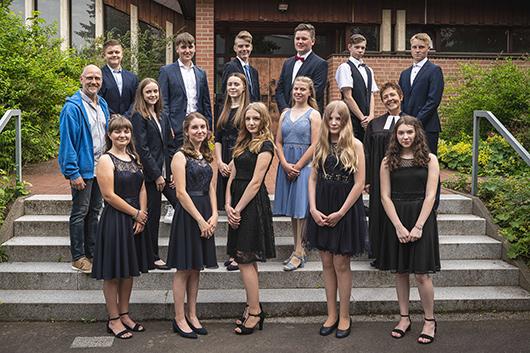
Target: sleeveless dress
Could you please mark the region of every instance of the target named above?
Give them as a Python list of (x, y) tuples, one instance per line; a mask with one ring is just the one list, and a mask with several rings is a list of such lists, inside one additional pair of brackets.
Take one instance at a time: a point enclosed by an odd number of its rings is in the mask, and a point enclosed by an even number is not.
[[(441, 270), (440, 262), (438, 232), (436, 217), (432, 209), (430, 214), (423, 227), (422, 236), (418, 241), (406, 243), (400, 243), (397, 237), (395, 228), (387, 216), (382, 227), (383, 231), (381, 235), (380, 253), (376, 261), (376, 268), (402, 274), (406, 273), (423, 274), (436, 272)], [(391, 186), (391, 198), (395, 206), (396, 212), (406, 229), (411, 230), (415, 225), (424, 201), (428, 172), (426, 167), (412, 166), (412, 160), (402, 159), (402, 168), (390, 172)]]
[[(274, 235), (272, 221), (272, 214), (267, 190), (263, 181), (256, 195), (241, 212), (241, 220), (238, 229), (236, 230), (229, 226), (228, 230), (227, 253), (229, 256), (234, 258), (236, 262), (245, 264), (257, 261), (265, 262), (267, 258), (271, 258), (276, 257)], [(234, 159), (236, 170), (236, 175), (231, 185), (232, 207), (236, 206), (253, 176), (258, 156), (259, 155), (251, 152), (247, 149), (245, 152)], [(270, 141), (264, 141), (259, 152), (270, 152), (274, 153), (274, 144)], [(267, 170), (270, 166), (270, 162)]]
[[(218, 268), (214, 236), (207, 239), (202, 237), (197, 221), (177, 201), (170, 232), (170, 237), (168, 250), (167, 265), (171, 268), (175, 268), (180, 271), (187, 270), (202, 270), (205, 268)], [(196, 159), (180, 151), (185, 156), (186, 160), (185, 174), (186, 176), (186, 190), (197, 209), (206, 221), (211, 217), (212, 213), (209, 191), (211, 181), (213, 174), (212, 169), (204, 158)]]
[[(308, 209), (306, 226), (303, 235), (303, 244), (308, 250), (315, 249), (331, 252), (336, 255), (357, 256), (370, 251), (369, 236), (366, 223), (366, 216), (361, 195), (340, 221), (333, 227), (325, 226), (321, 227), (316, 224)], [(333, 143), (331, 152), (326, 159), (324, 163), (319, 166), (318, 177), (315, 194), (317, 210), (327, 215), (337, 211), (341, 208), (354, 185), (354, 173), (350, 174), (343, 169), (343, 165), (333, 151), (337, 147)]]
[[(300, 171), (299, 175), (293, 182), (287, 178), (287, 174), (279, 162), (278, 166), (275, 189), (275, 198), (273, 214), (290, 216), (299, 219), (305, 218), (309, 202), (308, 199), (308, 182), (311, 171), (310, 160)], [(281, 131), (283, 139), (283, 149), (287, 163), (296, 164), (311, 145), (311, 128), (310, 115), (314, 108), (310, 108), (294, 122), (290, 119), (291, 109), (287, 111), (282, 122)]]
[[(99, 221), (91, 277), (98, 279), (127, 279), (133, 276), (139, 276), (140, 272), (145, 273), (154, 268), (153, 252), (147, 228), (141, 233), (134, 235), (133, 222), (132, 216), (119, 211), (106, 202)], [(114, 175), (114, 192), (132, 206), (139, 209), (139, 194), (145, 178), (134, 160), (124, 161), (107, 152), (115, 166)]]
[(388, 129), (384, 129), (388, 115), (387, 113), (370, 121), (366, 129), (364, 141), (364, 148), (366, 163), (366, 178), (365, 183), (370, 184), (369, 213), (369, 228), (372, 257), (377, 258), (380, 246), (379, 240), (386, 215), (381, 201), (380, 184), (380, 169), (381, 163), (385, 155), (390, 138), (395, 122), (392, 122)]
[[(233, 118), (238, 109), (239, 108), (232, 108), (229, 115), (225, 130), (217, 130), (215, 136), (215, 143), (222, 143), (222, 149), (221, 153), (223, 163), (229, 164), (232, 159), (232, 154), (238, 135), (238, 129), (233, 126)], [(227, 183), (229, 178), (227, 177), (223, 177), (220, 172), (218, 172), (217, 181), (217, 200), (218, 210), (224, 210), (226, 190)]]

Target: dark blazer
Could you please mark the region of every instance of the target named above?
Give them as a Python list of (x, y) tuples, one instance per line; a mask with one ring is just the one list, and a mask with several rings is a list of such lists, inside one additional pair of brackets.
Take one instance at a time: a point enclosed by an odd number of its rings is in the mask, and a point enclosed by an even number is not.
[(98, 95), (104, 98), (108, 104), (110, 114), (120, 114), (130, 118), (138, 85), (138, 80), (137, 75), (122, 68), (122, 77), (123, 83), (121, 96), (120, 96), (117, 84), (110, 68), (106, 65), (101, 68), (103, 80)]
[[(183, 130), (182, 125), (186, 116), (187, 104), (187, 97), (184, 82), (180, 70), (178, 61), (172, 64), (164, 66), (160, 68), (159, 82), (164, 106), (164, 112), (169, 119), (169, 123), (175, 135), (175, 139), (182, 140), (183, 136)], [(198, 112), (207, 118), (210, 130), (212, 125), (212, 114), (209, 90), (207, 81), (206, 72), (194, 65), (193, 68), (195, 72), (198, 100)]]
[[(316, 93), (316, 97), (320, 112), (323, 113), (323, 97), (327, 81), (328, 63), (313, 52), (311, 52), (298, 71), (297, 76), (307, 76), (313, 80)], [(290, 108), (291, 106), (292, 74), (295, 62), (295, 55), (285, 61), (282, 68), (281, 74), (276, 87), (276, 100), (280, 114), (286, 108)]]
[[(230, 74), (234, 72), (239, 72), (245, 75), (244, 69), (242, 65), (240, 60), (236, 57), (231, 61), (225, 64), (223, 68), (222, 80), (222, 84), (223, 100), (224, 102), (224, 96), (226, 92), (227, 80)], [(250, 96), (250, 102), (260, 102), (259, 74), (256, 68), (255, 68), (249, 64), (249, 70), (252, 83), (252, 93)]]
[(403, 96), (402, 111), (420, 120), (426, 132), (441, 132), (441, 127), (437, 110), (442, 98), (444, 87), (444, 80), (441, 68), (427, 60), (416, 76), (412, 87), (410, 84), (410, 79), (412, 67), (408, 68), (401, 73), (399, 80), (399, 84), (403, 92)]
[(171, 172), (171, 158), (175, 152), (175, 147), (170, 129), (169, 120), (162, 112), (160, 124), (162, 133), (159, 129), (154, 119), (149, 120), (144, 118), (139, 112), (135, 112), (131, 118), (136, 151), (139, 155), (141, 164), (143, 165), (143, 171), (146, 182), (152, 182), (162, 175), (162, 170), (164, 160), (166, 164), (166, 175), (162, 176), (166, 179), (169, 179)]

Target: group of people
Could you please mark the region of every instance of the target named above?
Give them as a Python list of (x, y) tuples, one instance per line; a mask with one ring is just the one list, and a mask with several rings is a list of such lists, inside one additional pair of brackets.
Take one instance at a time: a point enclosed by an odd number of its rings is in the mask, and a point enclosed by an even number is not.
[[(444, 86), (440, 68), (426, 60), (431, 38), (419, 33), (410, 40), (415, 65), (401, 73), (400, 84), (384, 83), (379, 94), (388, 113), (374, 119), (374, 92), (378, 91), (373, 72), (362, 62), (367, 40), (357, 33), (350, 38), (350, 59), (339, 67), (336, 78), (344, 99), (322, 106), (327, 77), (327, 62), (312, 52), (316, 33), (312, 24), (299, 24), (293, 33), (297, 55), (285, 61), (276, 90), (276, 99), (281, 114), (276, 138), (271, 131), (272, 120), (267, 107), (259, 101), (259, 73), (249, 62), (253, 37), (246, 31), (239, 32), (234, 43), (236, 58), (224, 66), (222, 84), (225, 99), (215, 124), (215, 152), (208, 146), (213, 119), (205, 71), (194, 65), (195, 41), (190, 33), (180, 33), (176, 39), (177, 62), (160, 68), (159, 81), (147, 77), (139, 83), (135, 75), (121, 68), (122, 47), (115, 39), (104, 43), (103, 56), (108, 64), (101, 69), (91, 64), (83, 69), (80, 79), (82, 88), (67, 100), (60, 117), (61, 143), (59, 157), (62, 172), (70, 182), (73, 196), (70, 229), (72, 268), (102, 280), (109, 317), (106, 330), (122, 340), (146, 329), (129, 317), (129, 301), (134, 277), (153, 269), (176, 269), (173, 285), (175, 312), (172, 329), (186, 339), (208, 334), (195, 313), (201, 269), (218, 267), (214, 236), (220, 210), (225, 210), (228, 219), (227, 270), (240, 270), (246, 293), (246, 301), (242, 316), (236, 321), (235, 333), (245, 335), (263, 327), (265, 313), (259, 299), (258, 263), (276, 256), (272, 214), (291, 216), (294, 245), (292, 254), (282, 262), (286, 272), (305, 267), (307, 250), (320, 250), (328, 312), (319, 334), (345, 338), (350, 332), (349, 306), (352, 283), (351, 256), (370, 255), (376, 268), (395, 273), (401, 319), (391, 336), (400, 339), (411, 327), (408, 308), (410, 272), (415, 274), (426, 318), (418, 343), (432, 343), (436, 327), (433, 310), (434, 290), (429, 274), (440, 270), (435, 208), (439, 176), (435, 142), (440, 129), (436, 111)], [(159, 257), (158, 240), (162, 193), (174, 208), (166, 262)], [(273, 210), (264, 181), (275, 153), (279, 161)], [(370, 194), (369, 228), (362, 199), (363, 190)], [(211, 164), (215, 158), (218, 174), (215, 179)], [(98, 222), (103, 198), (106, 205)]]

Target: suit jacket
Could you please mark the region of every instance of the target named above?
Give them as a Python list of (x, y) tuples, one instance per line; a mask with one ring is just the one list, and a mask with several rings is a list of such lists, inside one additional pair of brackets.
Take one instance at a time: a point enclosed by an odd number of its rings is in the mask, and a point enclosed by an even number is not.
[[(175, 152), (175, 147), (171, 133), (169, 122), (166, 116), (162, 113), (160, 122), (161, 132), (154, 119), (149, 120), (144, 118), (139, 112), (134, 112), (131, 118), (136, 151), (139, 155), (141, 164), (143, 165), (143, 170), (146, 182), (154, 182), (160, 175), (169, 180), (171, 172), (171, 158)], [(166, 174), (162, 176), (162, 168), (165, 160)]]
[(110, 114), (120, 114), (130, 118), (135, 98), (137, 87), (138, 89), (138, 80), (137, 75), (122, 68), (122, 78), (123, 82), (122, 89), (122, 94), (120, 95), (116, 81), (108, 65), (106, 65), (101, 68), (103, 80), (100, 91), (99, 90), (98, 95), (104, 98), (108, 104)]
[[(316, 93), (316, 97), (320, 112), (323, 113), (323, 98), (327, 80), (328, 63), (313, 52), (305, 59), (296, 76), (307, 76), (313, 80)], [(295, 62), (295, 55), (285, 61), (276, 88), (276, 100), (280, 114), (285, 108), (290, 108), (291, 106), (292, 74)]]
[[(183, 140), (183, 130), (182, 125), (186, 116), (187, 104), (187, 98), (185, 86), (178, 63), (178, 61), (172, 64), (164, 66), (160, 68), (159, 83), (162, 95), (164, 106), (164, 112), (168, 118), (171, 127), (175, 135), (175, 139), (179, 140)], [(206, 72), (194, 65), (193, 67), (195, 74), (197, 88), (198, 102), (198, 112), (207, 118), (210, 130), (212, 125), (212, 114), (210, 98)]]
[(399, 80), (399, 84), (403, 92), (403, 96), (402, 111), (420, 120), (426, 132), (441, 132), (441, 127), (437, 110), (442, 98), (444, 87), (444, 83), (443, 74), (441, 68), (427, 60), (416, 76), (412, 86), (410, 84), (410, 80), (412, 67), (408, 68), (401, 73)]
[[(239, 72), (245, 75), (244, 69), (242, 65), (240, 60), (236, 57), (231, 61), (225, 64), (223, 68), (222, 80), (222, 84), (223, 100), (224, 102), (224, 96), (226, 92), (227, 80), (230, 74), (234, 72)], [(259, 102), (260, 100), (259, 75), (258, 70), (249, 64), (249, 69), (251, 81), (252, 93), (250, 96), (250, 102)]]

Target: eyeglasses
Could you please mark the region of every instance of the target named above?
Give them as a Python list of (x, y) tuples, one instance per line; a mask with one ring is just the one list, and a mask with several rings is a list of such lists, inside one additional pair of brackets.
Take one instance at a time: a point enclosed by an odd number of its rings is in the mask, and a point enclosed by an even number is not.
[(93, 80), (97, 82), (98, 82), (102, 81), (102, 77), (92, 76), (86, 76), (82, 75), (82, 77), (89, 81), (93, 81)]

